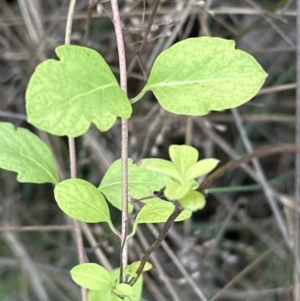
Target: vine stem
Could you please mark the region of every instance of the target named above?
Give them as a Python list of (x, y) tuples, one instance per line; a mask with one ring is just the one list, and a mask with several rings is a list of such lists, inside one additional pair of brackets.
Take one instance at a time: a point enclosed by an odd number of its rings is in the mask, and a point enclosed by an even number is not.
[(284, 153), (296, 153), (300, 152), (300, 145), (283, 144), (283, 145), (264, 147), (256, 150), (251, 153), (244, 154), (241, 157), (231, 161), (218, 168), (210, 174), (209, 174), (207, 178), (202, 182), (197, 190), (205, 194), (205, 191), (214, 181), (222, 176), (227, 172), (253, 159), (254, 158), (258, 158), (271, 156)]
[(140, 264), (137, 270), (136, 271), (136, 277), (135, 277), (129, 281), (129, 285), (133, 286), (139, 278), (149, 257), (160, 245), (167, 235), (169, 230), (178, 216), (185, 209), (183, 208), (182, 208), (178, 202), (177, 202), (174, 209), (172, 213), (167, 220), (164, 225), (160, 232), (158, 237), (146, 251), (143, 256), (141, 260)]
[[(74, 227), (76, 240), (79, 263), (81, 264), (85, 262), (85, 255), (83, 241), (81, 233), (80, 221), (74, 220)], [(65, 39), (65, 44), (67, 45), (71, 43), (72, 22), (73, 23), (76, 0), (70, 0), (66, 26)], [(69, 146), (70, 168), (70, 174), (71, 178), (76, 178), (77, 174), (76, 153), (75, 143), (75, 139), (71, 137), (68, 137)], [(81, 301), (88, 301), (87, 290), (83, 287), (81, 287)]]
[[(128, 121), (124, 119), (121, 119), (121, 161), (122, 189), (122, 216), (121, 239), (120, 264), (120, 282), (125, 282), (123, 275), (123, 268), (127, 265), (128, 261), (128, 243), (127, 239), (128, 231), (128, 167), (127, 163), (128, 155)], [(120, 17), (118, 4), (118, 0), (111, 0), (112, 14), (117, 44), (119, 61), (120, 73), (120, 81), (121, 87), (127, 95), (127, 76), (126, 65), (125, 50)]]

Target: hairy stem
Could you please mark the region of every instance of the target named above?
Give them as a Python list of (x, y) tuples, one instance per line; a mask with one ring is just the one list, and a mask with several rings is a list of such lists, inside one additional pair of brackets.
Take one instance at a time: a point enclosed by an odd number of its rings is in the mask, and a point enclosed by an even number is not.
[[(124, 282), (123, 275), (123, 268), (127, 265), (128, 259), (128, 245), (127, 241), (128, 229), (128, 167), (127, 163), (128, 155), (128, 121), (122, 118), (121, 123), (121, 158), (122, 188), (122, 220), (121, 241), (120, 264), (120, 282)], [(119, 11), (118, 2), (117, 0), (111, 0), (112, 13), (117, 43), (120, 71), (120, 79), (121, 87), (127, 94), (127, 81), (126, 64), (125, 51), (122, 30)]]
[[(85, 261), (85, 255), (83, 241), (82, 237), (81, 232), (80, 222), (75, 220), (74, 221), (75, 234), (76, 238), (77, 248), (78, 253), (79, 263), (84, 263)], [(70, 44), (71, 42), (72, 23), (73, 21), (76, 2), (76, 0), (70, 0), (70, 4), (69, 7), (66, 27), (65, 38), (65, 44)], [(70, 166), (70, 170), (71, 178), (76, 178), (77, 174), (76, 169), (77, 169), (76, 164), (76, 155), (75, 142), (74, 138), (68, 137), (69, 146)], [(87, 292), (86, 288), (81, 287), (81, 300), (84, 301), (88, 301)]]

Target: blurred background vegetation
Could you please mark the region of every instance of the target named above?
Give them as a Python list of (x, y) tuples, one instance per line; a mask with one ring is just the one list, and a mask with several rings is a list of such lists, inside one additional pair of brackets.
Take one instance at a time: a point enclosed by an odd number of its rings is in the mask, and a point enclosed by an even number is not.
[[(129, 156), (137, 161), (145, 157), (167, 157), (169, 144), (191, 144), (199, 150), (201, 158), (214, 157), (224, 163), (252, 149), (283, 143), (295, 143), (296, 39), (296, 0), (209, 0), (205, 1), (173, 0), (161, 0), (153, 21), (146, 43), (142, 43), (156, 0), (124, 0), (119, 2), (125, 42), (128, 68), (128, 93), (131, 98), (141, 91), (154, 60), (161, 51), (183, 39), (206, 35), (235, 40), (237, 47), (251, 54), (258, 60), (269, 75), (263, 88), (255, 98), (238, 109), (212, 113), (204, 117), (175, 116), (162, 110), (150, 93), (134, 106), (133, 116), (129, 123)], [(145, 275), (143, 300), (155, 301), (223, 300), (262, 300), (266, 301), (292, 300), (294, 259), (288, 247), (294, 229), (294, 155), (284, 154), (257, 161), (257, 165), (248, 164), (227, 174), (215, 183), (214, 187), (233, 187), (233, 191), (208, 194), (206, 208), (195, 213), (190, 221), (176, 224), (172, 229), (164, 245), (152, 255), (153, 269)], [(79, 288), (70, 280), (69, 270), (78, 262), (72, 223), (59, 209), (53, 197), (53, 187), (49, 185), (18, 184), (15, 173), (0, 170), (0, 301), (71, 301), (79, 300)], [(0, 120), (30, 129), (42, 138), (51, 148), (58, 164), (61, 180), (69, 177), (68, 147), (66, 138), (54, 137), (33, 128), (26, 120), (24, 97), (29, 79), (37, 64), (48, 58), (55, 58), (54, 47), (63, 44), (69, 0), (0, 0)], [(77, 0), (71, 43), (87, 46), (99, 51), (119, 78), (118, 58), (109, 2)], [(109, 165), (120, 156), (120, 122), (108, 132), (100, 133), (93, 126), (85, 136), (77, 139), (78, 176), (98, 185)], [(119, 265), (120, 242), (102, 223), (82, 228), (88, 259), (111, 269)], [(139, 260), (143, 251), (152, 243), (161, 225), (140, 226), (136, 238), (130, 241), (130, 261)], [(120, 226), (120, 212), (112, 208), (112, 217), (116, 226)], [(271, 180), (272, 189), (266, 184), (261, 188), (263, 179)]]

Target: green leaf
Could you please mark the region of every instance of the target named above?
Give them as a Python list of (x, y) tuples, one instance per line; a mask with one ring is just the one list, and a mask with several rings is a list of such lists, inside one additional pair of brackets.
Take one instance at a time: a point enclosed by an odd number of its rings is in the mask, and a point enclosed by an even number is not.
[(241, 50), (236, 50), (234, 41), (217, 38), (205, 37), (188, 39), (177, 43), (160, 54), (154, 63), (147, 83), (142, 91), (132, 102), (138, 101), (149, 89), (153, 92), (161, 106), (166, 110), (175, 114), (194, 115), (200, 116), (205, 115), (211, 110), (218, 111), (236, 107), (243, 104), (255, 96), (265, 81), (266, 73), (259, 64), (252, 56)]
[(143, 159), (140, 165), (141, 168), (145, 168), (145, 169), (154, 171), (165, 175), (177, 180), (179, 182), (183, 181), (182, 180), (182, 175), (172, 162), (162, 159)]
[[(149, 200), (145, 201), (145, 204), (139, 212), (135, 220), (135, 224), (148, 223), (161, 223), (166, 221), (172, 213), (174, 210), (174, 205), (170, 202), (156, 198)], [(175, 222), (182, 221), (188, 219), (191, 215), (190, 211), (185, 210), (176, 218)]]
[(180, 184), (176, 182), (171, 180), (166, 185), (166, 187), (164, 191), (164, 195), (170, 200), (178, 200), (182, 198), (191, 190), (194, 185), (194, 181), (187, 182), (183, 184)]
[(210, 172), (216, 167), (219, 162), (219, 160), (212, 158), (207, 158), (209, 159), (204, 159), (197, 162), (197, 163), (190, 167), (186, 173), (186, 179), (187, 181), (190, 180), (197, 178), (206, 174)]
[(129, 118), (132, 111), (131, 105), (125, 93), (119, 86), (117, 81), (109, 67), (99, 53), (91, 49), (79, 46), (69, 45), (64, 45), (56, 48), (56, 54), (60, 60), (49, 59), (41, 63), (36, 69), (29, 82), (26, 93), (26, 108), (29, 122), (38, 128), (55, 135), (76, 137), (85, 133), (93, 122), (99, 130), (105, 131), (111, 128), (115, 121), (117, 116), (125, 118)]
[[(134, 278), (138, 275), (137, 274), (136, 272), (140, 265), (141, 261), (136, 261), (126, 266), (123, 270), (127, 278), (126, 279)], [(143, 268), (143, 272), (149, 271), (152, 267), (152, 264), (148, 262), (146, 262)]]
[(99, 265), (94, 263), (85, 263), (76, 266), (70, 271), (73, 281), (79, 285), (86, 288), (94, 290), (98, 290), (103, 292), (107, 292), (113, 289), (113, 282), (112, 278), (110, 274), (106, 269)]
[(131, 297), (133, 297), (135, 294), (133, 287), (128, 284), (124, 283), (119, 283), (114, 286), (113, 291), (116, 295), (124, 297), (126, 296)]
[[(161, 189), (169, 179), (169, 177), (159, 173), (141, 168), (137, 165), (133, 163), (132, 159), (128, 159), (128, 179), (129, 195), (136, 199), (139, 199), (150, 195), (150, 191), (156, 191)], [(99, 189), (107, 198), (111, 203), (114, 206), (120, 210), (122, 209), (121, 194), (121, 160), (117, 160), (110, 166), (103, 178), (100, 184)], [(129, 203), (129, 210), (131, 213), (133, 206)], [(148, 161), (146, 159), (142, 161)]]
[(193, 212), (204, 208), (206, 201), (204, 196), (202, 193), (195, 191), (190, 191), (185, 197), (179, 200), (180, 203), (185, 209), (190, 211)]
[[(140, 265), (141, 261), (136, 261), (134, 262), (133, 262), (124, 268), (125, 273), (126, 272), (131, 271), (136, 271)], [(148, 271), (152, 268), (152, 264), (148, 262), (147, 261), (143, 269), (143, 272)]]
[(199, 183), (195, 180), (191, 180), (187, 181), (189, 182), (191, 186), (189, 187), (191, 187), (190, 190), (195, 190), (199, 187)]
[[(134, 297), (133, 297), (129, 299), (128, 297), (124, 298), (124, 301), (140, 301), (142, 293), (143, 285), (143, 279), (142, 274), (137, 281), (133, 286), (134, 292)], [(114, 278), (115, 282), (117, 282), (119, 281), (119, 277), (120, 269), (118, 268), (111, 271), (111, 276), (113, 280)]]
[(177, 168), (178, 168), (182, 175), (185, 175), (186, 171), (197, 162), (198, 158), (198, 150), (193, 147), (186, 145), (171, 145), (169, 148), (169, 154), (172, 161)]
[(94, 290), (89, 290), (88, 297), (88, 301), (103, 301), (101, 300), (110, 301), (115, 301), (115, 300), (119, 301), (119, 300), (115, 298), (115, 295), (112, 290), (103, 292), (104, 291)]
[(105, 222), (109, 223), (111, 226), (111, 221), (108, 207), (105, 199), (101, 193), (98, 189), (88, 182), (80, 179), (69, 179), (59, 183), (54, 190), (55, 198), (59, 206), (65, 213), (73, 218), (77, 219), (81, 221), (90, 223)]
[(4, 122), (0, 122), (0, 167), (4, 169), (18, 173), (17, 178), (18, 182), (44, 183), (49, 182), (55, 184), (59, 181), (55, 163), (49, 147), (38, 137), (26, 129), (22, 128), (16, 129), (12, 124)]
[[(95, 290), (91, 290), (89, 291), (88, 300), (91, 301), (117, 301), (121, 301), (122, 299), (116, 296), (112, 291), (104, 293), (105, 292)], [(125, 301), (140, 301), (142, 293), (143, 283), (143, 278), (141, 275), (138, 280), (133, 286), (134, 292), (134, 296), (130, 298), (126, 297), (122, 300)], [(119, 283), (119, 277), (120, 269), (118, 268), (111, 271), (110, 274), (113, 281), (113, 283)]]

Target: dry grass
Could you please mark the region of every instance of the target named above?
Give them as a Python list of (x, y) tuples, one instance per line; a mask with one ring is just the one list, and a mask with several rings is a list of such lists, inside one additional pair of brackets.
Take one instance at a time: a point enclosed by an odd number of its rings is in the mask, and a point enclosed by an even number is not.
[[(166, 157), (169, 144), (188, 142), (198, 148), (202, 157), (217, 157), (224, 163), (244, 153), (263, 146), (295, 142), (296, 38), (296, 1), (233, 1), (207, 0), (204, 7), (202, 1), (161, 1), (147, 41), (136, 59), (151, 14), (153, 1), (121, 1), (121, 11), (127, 55), (127, 62), (130, 69), (128, 81), (130, 97), (135, 96), (144, 84), (154, 60), (160, 52), (179, 40), (205, 35), (234, 39), (238, 47), (254, 55), (269, 75), (264, 87), (257, 97), (236, 110), (210, 114), (204, 118), (189, 118), (172, 115), (161, 110), (151, 95), (147, 94), (143, 100), (134, 105), (134, 115), (130, 123), (130, 157), (137, 159), (155, 156)], [(288, 246), (294, 234), (294, 156), (286, 154), (255, 162), (227, 174), (214, 185), (219, 187), (242, 186), (259, 183), (263, 188), (245, 192), (232, 192), (208, 195), (206, 208), (195, 214), (190, 222), (175, 225), (163, 246), (151, 257), (155, 268), (145, 276), (144, 300), (212, 300), (262, 300), (266, 301), (292, 300), (294, 257)], [(78, 262), (71, 225), (55, 203), (51, 185), (18, 184), (13, 173), (0, 170), (0, 196), (1, 202), (0, 223), (0, 299), (4, 301), (78, 300), (79, 290), (69, 277), (69, 269)], [(44, 0), (0, 1), (0, 119), (33, 130), (50, 145), (59, 164), (61, 178), (67, 178), (69, 173), (67, 143), (63, 138), (51, 137), (32, 128), (26, 121), (24, 102), (24, 95), (29, 78), (37, 64), (48, 57), (54, 57), (54, 48), (63, 43), (68, 1)], [(88, 20), (88, 0), (77, 0), (72, 38), (73, 44), (86, 45), (99, 51), (118, 76), (118, 60), (109, 2), (91, 10), (91, 20)], [(110, 163), (120, 156), (120, 127), (118, 123), (110, 132), (100, 134), (94, 127), (82, 138), (77, 139), (79, 175), (97, 185)], [(99, 262), (108, 268), (118, 266), (119, 242), (103, 224), (86, 226), (83, 232), (89, 260)], [(131, 245), (130, 260), (137, 260), (157, 234), (157, 227), (151, 225), (140, 229)], [(266, 181), (283, 175), (272, 189)], [(118, 226), (121, 213), (113, 211), (113, 218)]]

